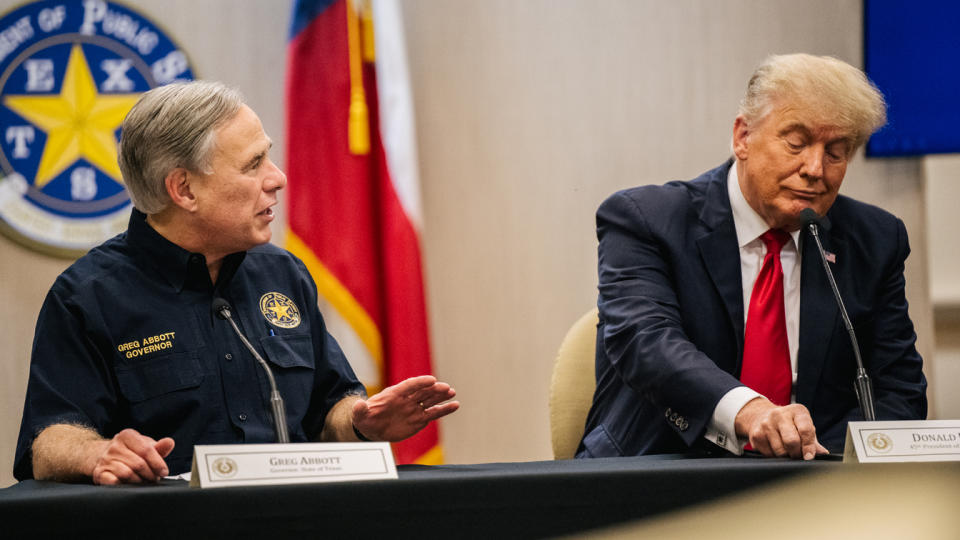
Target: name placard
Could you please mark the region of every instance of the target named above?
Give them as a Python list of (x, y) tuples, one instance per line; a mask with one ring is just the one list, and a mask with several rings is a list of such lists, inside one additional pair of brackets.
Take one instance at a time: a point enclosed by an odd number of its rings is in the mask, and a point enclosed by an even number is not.
[(353, 443), (236, 444), (232, 445), (195, 445), (190, 487), (206, 488), (236, 486), (269, 485), (372, 480), (397, 478), (396, 468), (389, 442), (359, 442)]
[(960, 461), (960, 420), (928, 420), (924, 421), (896, 421), (850, 422), (848, 426), (843, 461), (868, 463), (887, 462), (956, 461)]

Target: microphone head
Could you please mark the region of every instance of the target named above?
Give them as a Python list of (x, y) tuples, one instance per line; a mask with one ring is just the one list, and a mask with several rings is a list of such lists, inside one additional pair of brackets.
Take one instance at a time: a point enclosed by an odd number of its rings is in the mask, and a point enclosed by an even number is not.
[(800, 218), (804, 226), (809, 227), (811, 224), (816, 225), (826, 230), (830, 230), (830, 221), (825, 215), (821, 216), (812, 209), (810, 208), (804, 208), (800, 214)]
[(212, 302), (212, 309), (215, 314), (220, 318), (225, 320), (230, 317), (230, 306), (228, 302), (223, 298), (219, 297), (215, 297)]

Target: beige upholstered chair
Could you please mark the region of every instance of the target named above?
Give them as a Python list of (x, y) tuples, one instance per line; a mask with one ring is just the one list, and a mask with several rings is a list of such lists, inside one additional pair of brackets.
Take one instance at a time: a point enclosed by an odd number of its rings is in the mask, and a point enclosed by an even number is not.
[(576, 322), (567, 333), (560, 347), (554, 366), (549, 395), (550, 423), (552, 444), (555, 459), (572, 459), (583, 434), (586, 418), (590, 408), (595, 386), (595, 351), (596, 329), (598, 321), (598, 309), (593, 308)]

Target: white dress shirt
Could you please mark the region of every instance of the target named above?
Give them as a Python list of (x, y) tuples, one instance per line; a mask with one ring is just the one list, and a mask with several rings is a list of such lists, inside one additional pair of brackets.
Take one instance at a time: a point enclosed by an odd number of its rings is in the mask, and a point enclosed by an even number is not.
[[(728, 172), (727, 186), (739, 248), (742, 283), (744, 324), (748, 315), (751, 294), (767, 250), (760, 236), (770, 228), (763, 219), (747, 202), (740, 188), (736, 161)], [(793, 389), (791, 393), (791, 402), (795, 402), (795, 388), (797, 377), (797, 359), (799, 328), (800, 276), (801, 269), (799, 246), (800, 229), (789, 234), (791, 238), (782, 248), (780, 256), (784, 277), (784, 294), (786, 327), (792, 375)], [(747, 440), (736, 436), (734, 424), (735, 417), (745, 404), (761, 394), (745, 386), (740, 386), (729, 391), (718, 403), (705, 433), (706, 439), (738, 455), (742, 453)]]

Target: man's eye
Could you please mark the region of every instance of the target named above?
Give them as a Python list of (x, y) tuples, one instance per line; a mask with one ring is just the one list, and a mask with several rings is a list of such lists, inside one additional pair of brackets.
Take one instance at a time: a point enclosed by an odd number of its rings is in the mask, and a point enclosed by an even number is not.
[(798, 151), (802, 149), (804, 145), (803, 144), (802, 142), (798, 141), (794, 141), (786, 140), (786, 145), (787, 143), (788, 148), (794, 151)]

